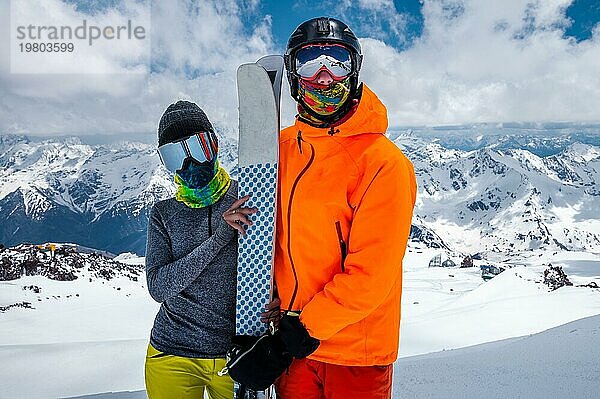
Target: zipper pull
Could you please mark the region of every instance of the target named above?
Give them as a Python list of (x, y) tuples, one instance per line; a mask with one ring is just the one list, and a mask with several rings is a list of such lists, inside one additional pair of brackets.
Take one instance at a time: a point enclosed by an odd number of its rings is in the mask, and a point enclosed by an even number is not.
[(301, 143), (303, 140), (301, 135), (301, 131), (299, 129), (298, 133), (297, 138), (299, 150), (302, 155), (302, 148)]
[(335, 134), (341, 132), (339, 131), (341, 130), (337, 129), (336, 128), (334, 132), (334, 126), (331, 126), (329, 132), (327, 133), (331, 136), (333, 136)]

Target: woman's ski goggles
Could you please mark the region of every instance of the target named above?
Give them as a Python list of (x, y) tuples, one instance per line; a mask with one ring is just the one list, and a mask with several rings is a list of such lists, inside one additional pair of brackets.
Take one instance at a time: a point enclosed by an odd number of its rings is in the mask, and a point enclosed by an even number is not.
[(167, 143), (159, 147), (157, 151), (162, 163), (169, 171), (174, 172), (182, 168), (183, 164), (186, 159), (191, 158), (200, 163), (213, 160), (217, 157), (218, 145), (216, 135), (212, 132), (199, 132), (183, 140), (171, 143)]
[(345, 47), (339, 44), (309, 44), (297, 50), (294, 56), (294, 71), (300, 77), (304, 79), (310, 80), (314, 79), (321, 70), (325, 69), (337, 80), (341, 80), (353, 73), (353, 65), (351, 52)]

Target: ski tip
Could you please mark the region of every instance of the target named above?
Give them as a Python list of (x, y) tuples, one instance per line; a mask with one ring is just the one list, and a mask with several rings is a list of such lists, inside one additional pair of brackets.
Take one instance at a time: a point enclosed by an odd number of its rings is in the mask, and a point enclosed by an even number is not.
[(237, 70), (238, 74), (241, 70), (242, 71), (256, 68), (256, 63), (246, 63), (239, 65)]
[(256, 64), (258, 64), (262, 66), (269, 66), (269, 67), (274, 69), (283, 68), (284, 63), (284, 59), (282, 55), (268, 55), (261, 57), (258, 61), (257, 59)]

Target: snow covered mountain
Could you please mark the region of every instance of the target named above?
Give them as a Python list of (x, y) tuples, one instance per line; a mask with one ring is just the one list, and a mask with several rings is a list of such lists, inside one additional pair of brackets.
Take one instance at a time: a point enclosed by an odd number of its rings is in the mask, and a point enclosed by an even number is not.
[[(600, 252), (600, 222), (595, 210), (600, 209), (600, 149), (591, 133), (536, 136), (528, 136), (517, 129), (500, 136), (476, 136), (476, 130), (465, 130), (461, 135), (406, 132), (393, 132), (389, 135), (415, 165), (419, 191), (417, 206), (410, 239), (456, 256), (485, 251), (502, 253), (540, 248)], [(175, 188), (170, 175), (160, 164), (154, 145), (123, 141), (111, 144), (89, 145), (74, 137), (40, 140), (16, 135), (0, 135), (0, 243), (10, 246), (23, 242), (72, 242), (117, 253), (131, 251), (143, 256), (148, 213), (154, 202), (172, 195)], [(221, 139), (221, 163), (235, 176), (237, 147), (227, 135)]]
[[(171, 176), (162, 168), (154, 145), (125, 141), (104, 145), (86, 145), (77, 137), (60, 138), (37, 141), (22, 135), (0, 135), (0, 243), (10, 246), (23, 242), (72, 242), (117, 253), (130, 251), (142, 255), (145, 250), (145, 238), (149, 210), (154, 202), (172, 195), (175, 189)], [(233, 164), (233, 158), (224, 156), (225, 167)], [(231, 144), (226, 142), (221, 145), (227, 149)]]
[(554, 155), (562, 151), (571, 144), (577, 142), (600, 146), (600, 125), (596, 124), (549, 123), (545, 124), (533, 123), (505, 123), (497, 124), (484, 123), (471, 125), (432, 127), (415, 127), (391, 132), (392, 137), (407, 132), (412, 132), (417, 135), (438, 143), (445, 148), (469, 151), (486, 148), (503, 149), (526, 149), (532, 153), (542, 157)]
[(158, 166), (154, 150), (150, 146), (134, 143), (122, 143), (110, 146), (87, 146), (76, 137), (35, 142), (24, 136), (5, 135), (0, 137), (0, 240), (7, 246), (22, 242), (42, 242), (46, 241), (73, 242), (114, 252), (139, 251), (144, 247), (143, 234), (146, 227), (149, 208), (155, 201), (169, 194), (168, 176)]
[(557, 138), (565, 147), (554, 155), (541, 157), (523, 148), (497, 148), (493, 146), (468, 151), (444, 148), (437, 140), (428, 140), (409, 132), (395, 136), (394, 141), (414, 163), (419, 187), (419, 193), (416, 209), (416, 219), (429, 229), (436, 232), (452, 250), (462, 253), (488, 251), (502, 253), (540, 249), (600, 252), (600, 221), (596, 211), (600, 208), (600, 147), (576, 142), (564, 143), (564, 137)]

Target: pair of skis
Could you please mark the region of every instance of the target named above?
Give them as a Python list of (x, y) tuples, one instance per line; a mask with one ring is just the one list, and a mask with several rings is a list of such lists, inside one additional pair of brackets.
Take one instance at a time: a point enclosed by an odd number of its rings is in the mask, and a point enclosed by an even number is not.
[[(258, 208), (258, 213), (252, 216), (253, 225), (247, 228), (246, 235), (238, 235), (238, 256), (236, 310), (236, 334), (242, 334), (259, 336), (266, 332), (268, 326), (260, 321), (260, 315), (272, 298), (273, 288), (272, 276), (275, 239), (277, 192), (277, 176), (279, 145), (280, 117), (280, 98), (283, 69), (283, 56), (271, 55), (262, 58), (255, 63), (243, 64), (238, 68), (237, 78), (239, 109), (238, 184), (238, 196), (251, 195), (245, 206)], [(234, 399), (275, 399), (273, 386), (265, 391), (253, 392), (235, 382)]]

